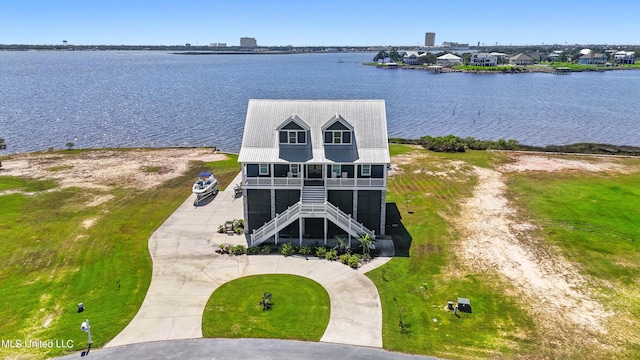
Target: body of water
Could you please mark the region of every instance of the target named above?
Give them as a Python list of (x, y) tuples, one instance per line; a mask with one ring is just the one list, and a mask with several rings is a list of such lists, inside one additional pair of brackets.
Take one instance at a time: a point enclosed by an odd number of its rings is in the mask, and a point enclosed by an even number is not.
[(8, 148), (5, 153), (64, 148), (67, 142), (73, 142), (76, 148), (129, 147), (216, 146), (228, 151), (239, 151), (248, 100), (252, 98), (281, 99), (382, 99), (386, 101), (389, 136), (411, 138), (452, 134), (487, 139), (512, 138), (529, 145), (566, 144), (580, 142), (592, 142), (640, 146), (640, 71), (620, 71), (576, 73), (566, 76), (539, 73), (525, 74), (430, 74), (421, 70), (380, 69), (360, 64), (373, 59), (373, 53), (344, 53), (285, 55), (218, 55), (186, 56), (160, 52), (91, 52), (31, 51), (27, 52), (0, 52), (0, 137), (5, 138)]

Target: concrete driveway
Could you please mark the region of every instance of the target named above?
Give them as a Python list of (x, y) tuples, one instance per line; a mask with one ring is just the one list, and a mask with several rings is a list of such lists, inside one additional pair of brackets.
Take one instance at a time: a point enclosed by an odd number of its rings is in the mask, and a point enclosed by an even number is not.
[[(219, 244), (246, 244), (246, 238), (241, 235), (217, 234), (218, 226), (229, 220), (242, 218), (242, 198), (234, 198), (233, 185), (226, 190), (221, 192), (212, 200), (194, 208), (194, 195), (190, 196), (157, 230), (149, 239), (149, 248), (153, 262), (153, 272), (151, 284), (141, 307), (134, 318), (123, 331), (104, 347), (112, 347), (154, 341), (202, 338), (202, 315), (207, 301), (215, 289), (226, 282), (245, 276), (263, 274), (293, 274), (307, 277), (320, 283), (328, 292), (331, 304), (330, 320), (321, 341), (325, 342), (375, 347), (382, 347), (382, 316), (380, 300), (375, 285), (363, 274), (387, 262), (393, 255), (393, 245), (391, 241), (378, 241), (377, 246), (382, 247), (381, 255), (356, 271), (343, 264), (318, 259), (269, 255), (234, 256), (215, 254)], [(240, 173), (232, 183), (240, 182)]]
[[(257, 359), (262, 360), (315, 360), (338, 359), (361, 360), (438, 360), (433, 357), (396, 353), (376, 348), (337, 344), (268, 339), (190, 339), (142, 343), (104, 349), (90, 350), (89, 359), (134, 359), (143, 360), (172, 359), (209, 360), (214, 359), (237, 360)], [(58, 359), (78, 359), (80, 355), (76, 352)]]

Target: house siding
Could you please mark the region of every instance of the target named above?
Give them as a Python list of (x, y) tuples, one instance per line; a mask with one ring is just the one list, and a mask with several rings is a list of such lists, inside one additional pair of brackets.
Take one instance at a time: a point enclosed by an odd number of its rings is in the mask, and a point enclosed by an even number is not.
[(376, 230), (376, 234), (380, 232), (381, 222), (381, 205), (382, 197), (380, 191), (370, 190), (358, 190), (357, 209), (357, 220), (367, 228)]
[[(275, 213), (279, 214), (285, 211), (289, 207), (293, 205), (300, 200), (300, 190), (282, 189), (275, 189)], [(280, 231), (280, 236), (284, 236), (297, 237), (299, 234), (299, 220), (296, 220), (291, 224), (284, 229)]]
[[(340, 209), (347, 214), (354, 215), (353, 200), (353, 195), (354, 191), (350, 190), (329, 190), (327, 200), (332, 204), (336, 206)], [(344, 234), (344, 231), (336, 225), (329, 221), (327, 231), (327, 237), (333, 237)]]
[(246, 228), (250, 229), (254, 229), (258, 228), (271, 219), (271, 191), (268, 189), (247, 189), (246, 192), (245, 197), (247, 204)]

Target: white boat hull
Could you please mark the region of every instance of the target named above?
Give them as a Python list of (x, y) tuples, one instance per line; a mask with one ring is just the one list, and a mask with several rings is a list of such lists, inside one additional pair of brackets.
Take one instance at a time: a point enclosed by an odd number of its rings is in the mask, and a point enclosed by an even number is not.
[(192, 188), (192, 192), (197, 195), (196, 204), (200, 200), (213, 194), (217, 194), (218, 190), (218, 181), (212, 174), (207, 177), (199, 177), (194, 184)]

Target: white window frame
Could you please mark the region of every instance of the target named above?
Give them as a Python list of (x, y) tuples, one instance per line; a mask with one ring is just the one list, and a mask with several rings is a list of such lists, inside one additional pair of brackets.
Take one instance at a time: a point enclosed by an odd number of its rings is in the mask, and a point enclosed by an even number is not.
[(290, 164), (290, 173), (291, 173), (293, 177), (298, 177), (300, 172), (300, 164)]
[[(280, 144), (300, 144), (302, 145), (307, 144), (307, 136), (306, 131), (302, 130), (279, 130), (287, 133), (287, 135), (286, 142), (280, 142)], [(298, 137), (300, 132), (306, 133), (305, 134), (305, 142), (298, 142)]]
[(297, 144), (298, 136), (298, 131), (288, 131), (288, 143), (291, 144)]
[(361, 172), (361, 176), (371, 176), (371, 165), (369, 164), (362, 164), (360, 168)]
[(259, 164), (259, 175), (269, 175), (269, 164)]
[[(352, 131), (348, 130), (327, 130), (324, 132), (328, 132), (331, 133), (331, 142), (326, 143), (324, 144), (348, 145), (352, 143), (353, 133)], [(350, 138), (351, 142), (343, 142), (343, 133), (344, 133), (347, 132), (351, 133)], [(338, 142), (335, 141), (338, 140)]]

